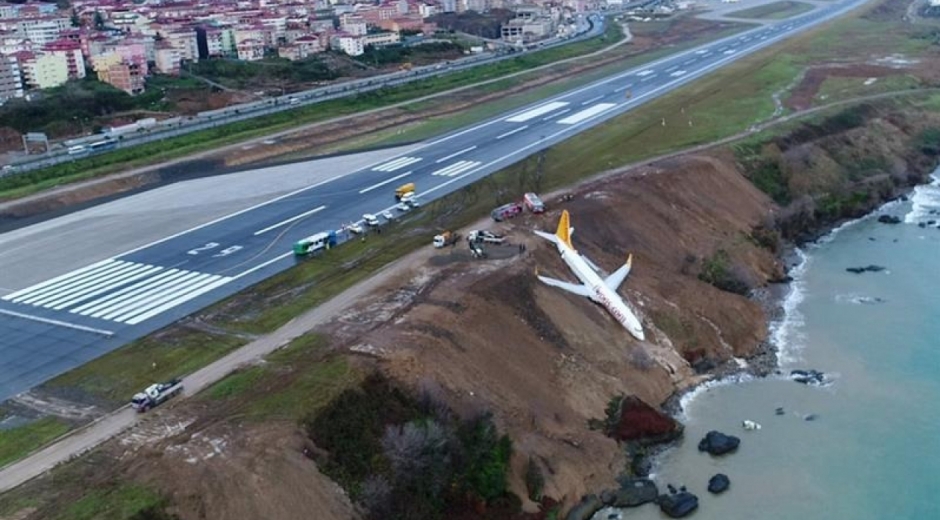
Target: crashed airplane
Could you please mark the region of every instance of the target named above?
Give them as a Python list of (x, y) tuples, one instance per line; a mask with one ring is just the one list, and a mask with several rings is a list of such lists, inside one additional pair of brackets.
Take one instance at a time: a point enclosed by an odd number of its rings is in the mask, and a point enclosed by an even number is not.
[(536, 234), (554, 243), (564, 261), (582, 284), (580, 285), (535, 274), (544, 283), (590, 299), (601, 305), (632, 335), (643, 342), (645, 335), (642, 327), (636, 316), (617, 293), (617, 289), (629, 274), (632, 263), (632, 255), (628, 256), (626, 263), (603, 280), (599, 274), (600, 270), (595, 264), (575, 250), (571, 242), (573, 230), (570, 224), (568, 211), (563, 210), (556, 233), (552, 234), (535, 230)]

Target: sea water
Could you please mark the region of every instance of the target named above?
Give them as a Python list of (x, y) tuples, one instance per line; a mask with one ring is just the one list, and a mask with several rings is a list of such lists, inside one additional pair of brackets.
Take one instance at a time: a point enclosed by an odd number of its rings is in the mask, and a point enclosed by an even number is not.
[[(910, 201), (888, 205), (877, 213), (899, 215), (905, 222), (897, 225), (880, 224), (873, 216), (848, 224), (802, 252), (803, 260), (786, 303), (787, 314), (772, 332), (781, 350), (781, 376), (758, 380), (732, 381), (703, 387), (684, 399), (685, 437), (681, 444), (658, 458), (654, 478), (663, 490), (667, 483), (686, 487), (701, 499), (696, 519), (804, 519), (940, 519), (940, 231), (936, 223), (923, 229), (916, 224), (940, 218), (940, 182), (917, 188)], [(715, 429), (742, 438), (738, 452), (717, 458), (697, 451), (697, 444), (707, 431)], [(821, 386), (804, 385), (783, 377), (799, 367), (825, 371), (828, 382)], [(707, 481), (717, 472), (730, 476), (731, 488), (720, 496), (707, 493)], [(656, 506), (650, 505), (623, 511), (622, 518), (664, 518)], [(846, 267), (881, 265), (886, 270), (853, 275)], [(762, 424), (760, 430), (744, 431), (742, 423), (746, 418)]]

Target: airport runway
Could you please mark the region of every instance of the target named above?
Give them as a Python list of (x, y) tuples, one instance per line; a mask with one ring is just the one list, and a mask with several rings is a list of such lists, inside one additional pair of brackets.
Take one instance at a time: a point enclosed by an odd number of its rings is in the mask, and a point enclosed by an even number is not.
[[(17, 394), (294, 265), (291, 247), (295, 241), (321, 231), (336, 229), (344, 222), (359, 221), (364, 213), (395, 212), (394, 188), (409, 181), (417, 184), (419, 200), (425, 203), (457, 190), (530, 155), (599, 124), (749, 54), (862, 4), (863, 0), (827, 4), (810, 13), (750, 30), (607, 78), (411, 148), (406, 153), (381, 159), (347, 176), (320, 172), (313, 183), (272, 198), (260, 193), (256, 203), (187, 230), (173, 230), (159, 240), (98, 259), (94, 243), (61, 243), (34, 245), (37, 262), (58, 256), (94, 262), (62, 273), (49, 264), (47, 281), (31, 280), (27, 274), (7, 280), (0, 303), (0, 401)], [(135, 225), (159, 225), (150, 221), (128, 223), (124, 232), (132, 235)], [(166, 208), (163, 217), (172, 217), (174, 208)], [(9, 270), (0, 251), (2, 270)], [(100, 237), (111, 244), (113, 237)]]

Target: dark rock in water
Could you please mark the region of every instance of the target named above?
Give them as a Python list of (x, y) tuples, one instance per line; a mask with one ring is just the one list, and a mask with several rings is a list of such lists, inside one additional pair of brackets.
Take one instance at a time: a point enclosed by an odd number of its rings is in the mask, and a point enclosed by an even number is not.
[(927, 228), (926, 223), (922, 222), (921, 222), (916, 225), (921, 228)]
[(792, 370), (789, 377), (794, 381), (804, 384), (822, 384), (825, 380), (825, 374), (822, 372), (814, 370)]
[(869, 265), (862, 267), (852, 267), (846, 268), (846, 271), (851, 272), (856, 274), (860, 274), (866, 272), (879, 272), (885, 270), (886, 268), (882, 266), (874, 265)]
[(901, 219), (899, 217), (891, 215), (882, 215), (878, 217), (878, 223), (891, 224), (897, 224), (901, 223)]
[(656, 500), (659, 495), (657, 486), (654, 482), (648, 479), (628, 479), (621, 482), (621, 488), (617, 490), (608, 490), (603, 492), (601, 496), (604, 505), (621, 508), (626, 507), (636, 507)]
[(687, 492), (686, 486), (681, 486), (679, 490), (681, 492)]
[(782, 276), (768, 279), (767, 283), (774, 284), (784, 284), (793, 282), (793, 277), (788, 275), (784, 275)]
[(896, 237), (894, 240), (893, 238), (893, 243), (897, 243), (898, 241), (898, 240)]
[(869, 242), (870, 241), (874, 241), (873, 242), (877, 240), (873, 237), (868, 237)]
[(730, 480), (728, 476), (720, 473), (715, 475), (709, 480), (708, 487), (708, 491), (714, 494), (718, 494), (723, 492), (729, 488), (730, 484)]
[(716, 362), (712, 359), (708, 357), (704, 357), (692, 364), (693, 371), (694, 369), (697, 374), (705, 374), (710, 372), (716, 368), (717, 366)]
[(642, 456), (635, 456), (631, 463), (632, 474), (639, 477), (646, 477), (652, 472), (652, 464), (648, 457)]
[(899, 200), (903, 201), (907, 201), (909, 200), (907, 196), (905, 195), (900, 195)]
[(670, 494), (675, 494), (677, 493), (677, 489), (671, 484), (667, 484), (667, 490), (668, 490)]
[(738, 448), (740, 441), (738, 437), (727, 435), (714, 430), (708, 432), (698, 445), (698, 450), (707, 452), (717, 456), (732, 452)]
[(810, 414), (804, 417), (805, 422), (806, 421), (815, 421), (818, 417), (818, 415), (814, 414)]
[(936, 224), (936, 220), (929, 220), (925, 223), (929, 226), (932, 226)]
[(658, 500), (659, 505), (662, 512), (671, 518), (679, 518), (687, 516), (695, 510), (698, 506), (698, 498), (694, 494), (686, 492), (682, 492), (674, 495), (661, 495)]
[(592, 494), (584, 496), (576, 506), (570, 510), (566, 517), (566, 520), (589, 520), (592, 516), (605, 505), (601, 501), (596, 495)]
[(785, 414), (784, 408), (782, 407), (778, 407), (777, 409), (776, 407), (775, 413), (776, 415), (781, 416)]
[(627, 396), (622, 401), (620, 407), (620, 418), (610, 436), (621, 442), (636, 442), (647, 445), (664, 442), (669, 442), (679, 437), (682, 432), (682, 425), (667, 415), (654, 408), (635, 396)]

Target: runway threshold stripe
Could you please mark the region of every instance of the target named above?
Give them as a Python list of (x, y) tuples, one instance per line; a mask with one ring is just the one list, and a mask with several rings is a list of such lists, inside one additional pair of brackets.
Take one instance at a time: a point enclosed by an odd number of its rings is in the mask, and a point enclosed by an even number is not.
[(503, 120), (506, 122), (524, 122), (538, 117), (568, 105), (568, 103), (566, 102), (555, 101), (529, 110)]
[(115, 260), (111, 259), (108, 259), (90, 265), (74, 271), (69, 272), (37, 284), (14, 292), (4, 296), (2, 299), (7, 301), (11, 301), (24, 294), (42, 289), (63, 280), (73, 276), (79, 275), (83, 273), (97, 268)]
[(469, 147), (436, 160), (435, 163), (438, 164), (454, 158), (458, 156), (473, 150), (477, 148), (475, 144), (474, 146)]
[(558, 121), (557, 123), (560, 124), (570, 125), (575, 124), (608, 110), (616, 106), (614, 103), (601, 103), (576, 113)]
[(202, 278), (197, 278), (192, 282), (176, 289), (165, 293), (158, 298), (153, 299), (145, 305), (141, 306), (115, 317), (113, 321), (123, 322), (127, 322), (131, 319), (159, 308), (161, 308), (169, 302), (174, 301), (184, 295), (188, 295), (196, 291), (205, 286), (221, 281), (224, 283), (230, 280), (226, 277), (222, 277), (215, 275)]
[(524, 125), (522, 126), (514, 129), (508, 132), (499, 135), (495, 138), (498, 140), (502, 139), (509, 136), (525, 130), (528, 128), (528, 125)]
[(141, 294), (138, 298), (129, 300), (125, 305), (120, 305), (114, 310), (101, 316), (103, 319), (112, 320), (119, 316), (122, 316), (142, 307), (147, 307), (150, 303), (163, 298), (166, 294), (171, 293), (177, 290), (181, 287), (196, 283), (210, 275), (202, 273), (189, 271), (186, 275), (175, 280), (171, 283), (160, 287), (155, 291), (147, 293)]
[(128, 270), (133, 269), (134, 264), (121, 261), (116, 261), (107, 266), (92, 273), (87, 277), (79, 277), (74, 279), (68, 280), (61, 284), (49, 288), (39, 294), (29, 296), (21, 300), (21, 303), (27, 303), (33, 305), (44, 306), (49, 302), (54, 300), (58, 297), (64, 296), (85, 289), (98, 283), (103, 283), (122, 274)]
[(110, 284), (98, 288), (90, 292), (71, 297), (57, 304), (53, 303), (49, 305), (55, 310), (60, 310), (75, 304), (95, 297), (108, 292), (118, 287), (151, 275), (163, 270), (164, 268), (156, 266), (150, 266), (142, 270), (136, 271), (125, 277)]
[(78, 282), (82, 277), (87, 276), (93, 277), (105, 272), (109, 271), (120, 265), (119, 261), (110, 260), (106, 263), (97, 264), (94, 269), (85, 270), (77, 276), (72, 277), (73, 273), (69, 273), (69, 277), (63, 278), (59, 280), (54, 284), (50, 284), (38, 289), (31, 288), (24, 290), (20, 296), (10, 300), (19, 303), (24, 303), (58, 291), (65, 287), (68, 287)]
[(140, 323), (172, 308), (182, 304), (201, 295), (209, 292), (231, 281), (231, 278), (223, 278), (203, 287), (192, 293), (180, 297), (146, 313), (135, 317), (125, 322), (131, 325), (135, 325)]
[(170, 269), (159, 274), (152, 278), (138, 282), (115, 293), (109, 294), (104, 297), (89, 302), (70, 310), (70, 312), (85, 315), (90, 315), (96, 317), (112, 309), (118, 305), (142, 293), (185, 274), (187, 272), (176, 269)]

